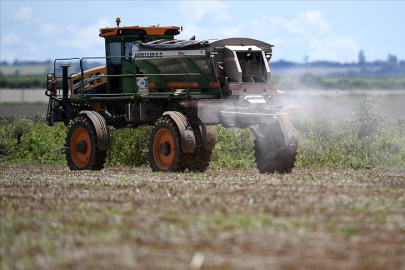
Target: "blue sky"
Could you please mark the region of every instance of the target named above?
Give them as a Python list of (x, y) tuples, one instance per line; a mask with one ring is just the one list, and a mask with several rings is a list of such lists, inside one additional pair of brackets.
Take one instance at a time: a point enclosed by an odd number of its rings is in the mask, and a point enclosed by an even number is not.
[(404, 1), (18, 1), (0, 0), (1, 19), (0, 44), (0, 60), (14, 61), (15, 59), (26, 60), (43, 60), (69, 57), (104, 56), (104, 40), (98, 36), (100, 27), (115, 27), (115, 17), (121, 17), (121, 26), (140, 25), (172, 25), (183, 26), (184, 30), (177, 38), (187, 39), (193, 35), (200, 39), (235, 37), (247, 37), (259, 39), (274, 45), (273, 60), (281, 59), (298, 62), (303, 62), (306, 55), (310, 61), (323, 60), (345, 62), (356, 62), (359, 50), (364, 49), (366, 61), (386, 60), (388, 54), (396, 55), (398, 59), (405, 60), (405, 30)]

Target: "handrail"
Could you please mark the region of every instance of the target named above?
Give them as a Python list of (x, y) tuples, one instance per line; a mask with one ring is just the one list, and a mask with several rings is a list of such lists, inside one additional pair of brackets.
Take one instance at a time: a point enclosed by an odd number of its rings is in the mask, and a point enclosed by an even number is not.
[[(79, 57), (71, 58), (60, 58), (54, 60), (54, 69), (53, 76), (55, 79), (62, 78), (61, 76), (57, 76), (56, 72), (57, 68), (56, 66), (57, 62), (66, 61), (79, 61), (80, 72), (75, 72), (70, 74), (69, 79), (76, 75), (79, 77), (80, 81), (81, 96), (84, 97), (92, 94), (86, 94), (84, 90), (85, 85), (86, 81), (85, 80), (91, 77), (102, 78), (123, 77), (132, 77), (136, 80), (137, 77), (152, 76), (185, 76), (187, 82), (190, 82), (189, 76), (204, 76), (203, 72), (189, 72), (189, 68), (186, 63), (186, 73), (168, 73), (164, 74), (156, 73), (143, 73), (141, 74), (137, 73), (138, 67), (137, 69), (136, 61), (140, 61), (134, 56), (128, 55), (130, 56), (105, 56), (87, 57), (77, 58)], [(127, 57), (132, 58), (133, 68), (134, 73), (107, 75), (109, 74), (95, 75), (85, 75), (84, 72), (83, 61), (87, 60), (96, 59), (122, 59)], [(165, 57), (176, 56), (176, 58), (183, 58), (184, 60), (190, 58), (189, 56), (185, 55), (181, 56), (174, 54), (172, 55), (165, 55)], [(136, 83), (135, 84), (133, 95), (137, 93), (138, 87)], [(187, 83), (188, 87), (188, 92), (190, 92), (189, 83)], [(211, 90), (214, 88), (211, 84)], [(151, 59), (155, 59), (152, 56)], [(60, 87), (57, 88), (60, 90)], [(141, 58), (144, 59), (144, 57)]]

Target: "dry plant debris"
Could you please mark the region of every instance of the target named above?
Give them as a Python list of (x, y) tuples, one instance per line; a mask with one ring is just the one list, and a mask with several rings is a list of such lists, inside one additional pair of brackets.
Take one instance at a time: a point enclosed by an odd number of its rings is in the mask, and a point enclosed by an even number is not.
[(405, 171), (351, 170), (322, 168), (314, 169), (297, 168), (289, 175), (272, 174), (262, 175), (255, 169), (238, 170), (210, 169), (204, 174), (182, 173), (152, 173), (148, 167), (108, 167), (102, 171), (70, 171), (64, 166), (34, 165), (15, 165), (0, 165), (0, 251), (1, 269), (227, 269), (405, 269)]

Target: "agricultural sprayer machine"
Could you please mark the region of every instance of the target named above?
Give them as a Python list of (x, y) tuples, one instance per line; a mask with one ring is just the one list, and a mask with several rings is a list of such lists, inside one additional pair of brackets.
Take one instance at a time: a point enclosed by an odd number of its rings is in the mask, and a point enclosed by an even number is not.
[[(272, 172), (290, 172), (294, 165), (298, 143), (298, 135), (287, 114), (283, 113), (277, 84), (271, 83), (269, 63), (272, 55), (272, 45), (261, 41), (248, 38), (230, 38), (215, 40), (180, 40), (173, 38), (181, 32), (181, 27), (171, 26), (135, 26), (121, 27), (119, 17), (115, 27), (100, 29), (99, 36), (105, 38), (105, 65), (88, 69), (84, 69), (84, 61), (97, 58), (80, 58), (58, 59), (54, 60), (54, 72), (47, 77), (48, 83), (46, 94), (49, 98), (47, 117), (47, 124), (52, 126), (54, 122), (64, 122), (68, 128), (64, 152), (70, 170), (98, 170), (103, 168), (107, 151), (112, 147), (109, 126), (117, 128), (153, 125), (147, 153), (152, 171), (180, 172), (186, 170), (203, 172), (207, 169), (216, 141), (214, 125), (221, 124), (227, 127), (250, 127), (255, 135), (255, 156), (257, 167), (261, 173)], [(69, 66), (72, 61), (77, 61), (78, 72), (69, 73)]]

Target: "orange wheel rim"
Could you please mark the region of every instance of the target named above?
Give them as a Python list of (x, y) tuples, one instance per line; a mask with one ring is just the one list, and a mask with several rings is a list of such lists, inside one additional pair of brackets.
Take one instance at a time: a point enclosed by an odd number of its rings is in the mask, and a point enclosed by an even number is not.
[(153, 143), (153, 151), (154, 159), (157, 165), (161, 170), (165, 170), (169, 168), (173, 161), (175, 156), (174, 149), (175, 142), (173, 137), (170, 131), (165, 128), (161, 128), (156, 134)]
[(70, 153), (73, 163), (78, 167), (84, 167), (88, 164), (91, 154), (91, 142), (90, 137), (86, 129), (80, 127), (76, 129), (75, 129), (71, 137), (70, 144)]

